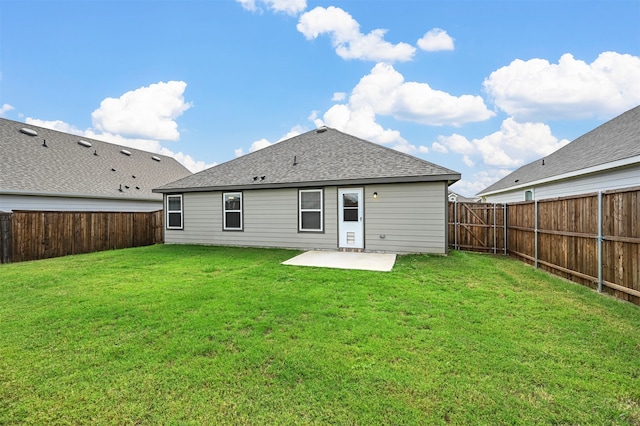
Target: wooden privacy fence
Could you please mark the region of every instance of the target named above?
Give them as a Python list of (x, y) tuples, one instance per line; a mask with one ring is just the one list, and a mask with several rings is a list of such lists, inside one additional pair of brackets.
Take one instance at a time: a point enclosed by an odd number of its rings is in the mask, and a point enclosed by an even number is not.
[(563, 198), (504, 204), (449, 203), (449, 244), (455, 249), (509, 254), (535, 266), (584, 285), (606, 292), (624, 300), (640, 305), (640, 187)]
[(54, 211), (16, 211), (12, 213), (0, 215), (0, 241), (2, 241), (0, 256), (2, 263), (17, 262), (114, 249), (134, 247), (163, 243), (163, 211), (153, 212), (76, 212)]

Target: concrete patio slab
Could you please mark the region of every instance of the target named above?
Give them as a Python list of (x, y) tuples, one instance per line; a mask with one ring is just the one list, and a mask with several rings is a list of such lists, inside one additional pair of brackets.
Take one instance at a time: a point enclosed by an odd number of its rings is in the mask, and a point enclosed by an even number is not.
[(373, 271), (391, 271), (395, 263), (396, 258), (396, 254), (378, 253), (362, 253), (350, 252), (328, 251), (308, 251), (281, 263), (286, 265), (307, 266), (346, 269), (366, 270)]

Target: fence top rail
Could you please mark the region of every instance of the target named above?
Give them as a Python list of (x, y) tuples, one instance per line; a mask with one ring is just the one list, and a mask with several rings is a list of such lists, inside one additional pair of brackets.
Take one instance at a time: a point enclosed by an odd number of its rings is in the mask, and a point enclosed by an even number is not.
[(603, 191), (603, 194), (613, 194), (629, 192), (640, 191), (640, 186), (632, 186), (634, 187), (623, 188), (611, 190)]
[(147, 214), (158, 213), (164, 210), (160, 209), (159, 210), (149, 211), (86, 211), (80, 210), (76, 211), (58, 210), (15, 210), (11, 213), (0, 212), (0, 215), (4, 214), (21, 213), (51, 213), (80, 214), (113, 214), (117, 213), (132, 214), (132, 213), (139, 214)]

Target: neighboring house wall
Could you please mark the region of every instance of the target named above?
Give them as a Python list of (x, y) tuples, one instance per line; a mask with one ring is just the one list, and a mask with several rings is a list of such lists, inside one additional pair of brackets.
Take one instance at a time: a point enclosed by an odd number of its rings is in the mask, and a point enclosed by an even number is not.
[[(281, 189), (243, 190), (243, 231), (222, 231), (222, 191), (183, 193), (184, 230), (165, 229), (165, 243), (228, 245), (306, 249), (338, 249), (338, 186), (324, 187), (324, 232), (298, 232), (298, 188)], [(447, 191), (445, 182), (389, 184), (355, 186), (364, 188), (364, 208), (365, 250), (401, 253), (419, 252), (445, 254), (447, 249), (446, 233)], [(378, 197), (373, 200), (372, 192), (378, 192)]]
[(55, 197), (12, 195), (0, 195), (0, 211), (9, 212), (13, 210), (59, 211), (106, 211), (129, 212), (150, 212), (164, 209), (163, 208), (162, 200), (157, 201), (133, 200), (122, 200), (91, 198)]
[(592, 174), (574, 178), (528, 186), (514, 190), (484, 197), (486, 202), (495, 203), (503, 203), (525, 201), (525, 190), (533, 190), (534, 194), (533, 199), (544, 199), (561, 197), (637, 186), (640, 185), (640, 164), (627, 167), (609, 170), (604, 172)]

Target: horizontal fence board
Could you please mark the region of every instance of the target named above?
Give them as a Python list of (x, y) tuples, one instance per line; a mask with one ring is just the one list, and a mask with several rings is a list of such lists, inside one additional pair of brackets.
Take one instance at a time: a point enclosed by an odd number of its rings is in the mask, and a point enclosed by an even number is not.
[[(0, 233), (2, 263), (26, 261), (113, 249), (134, 247), (154, 244), (163, 242), (163, 211), (149, 212), (85, 212), (51, 211), (16, 211), (1, 216)], [(10, 254), (5, 256), (5, 251)]]
[[(599, 279), (598, 248), (601, 237), (602, 274), (601, 283), (602, 291), (640, 306), (640, 187), (602, 192), (600, 206), (599, 195), (595, 193), (552, 199), (504, 204), (466, 203), (450, 203), (448, 229), (450, 246), (455, 249), (486, 252), (506, 253), (527, 263), (534, 264), (543, 269), (591, 288), (597, 288)], [(601, 206), (602, 228), (599, 231), (598, 212)]]

